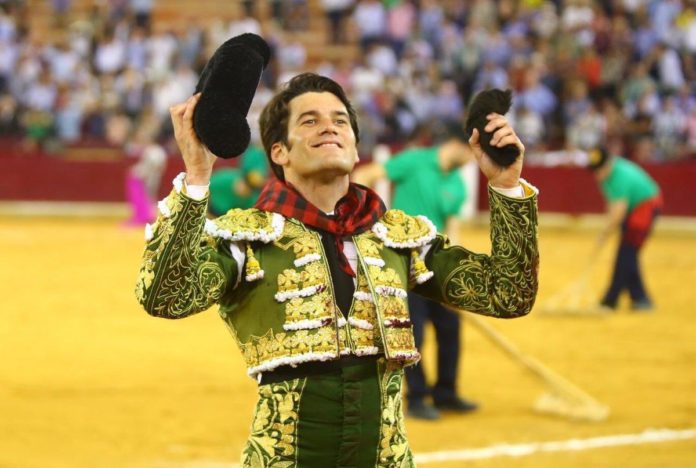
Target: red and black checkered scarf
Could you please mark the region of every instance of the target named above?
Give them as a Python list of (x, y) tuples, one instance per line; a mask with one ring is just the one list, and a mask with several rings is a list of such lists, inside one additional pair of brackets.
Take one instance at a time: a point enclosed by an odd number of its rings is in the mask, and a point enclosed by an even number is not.
[(376, 193), (368, 188), (357, 184), (351, 183), (347, 194), (340, 199), (335, 206), (333, 215), (328, 215), (306, 200), (292, 185), (272, 177), (265, 185), (256, 203), (255, 208), (280, 214), (288, 218), (294, 218), (313, 228), (331, 233), (335, 238), (342, 269), (351, 276), (355, 275), (343, 251), (343, 237), (358, 234), (368, 230), (380, 219), (386, 210), (384, 203)]

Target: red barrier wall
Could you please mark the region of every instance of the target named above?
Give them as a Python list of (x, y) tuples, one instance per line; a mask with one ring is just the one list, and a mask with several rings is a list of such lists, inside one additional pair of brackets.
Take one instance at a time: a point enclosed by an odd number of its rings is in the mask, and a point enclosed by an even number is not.
[[(597, 184), (591, 172), (577, 167), (550, 167), (528, 166), (523, 169), (523, 177), (540, 190), (539, 209), (543, 212), (578, 213), (599, 213), (604, 211), (605, 205)], [(661, 188), (664, 200), (663, 215), (682, 216), (696, 216), (696, 160), (690, 160), (681, 162), (643, 165), (647, 172), (654, 178)], [(479, 209), (488, 209), (488, 204), (485, 181), (481, 180), (479, 194)]]
[[(114, 161), (66, 161), (61, 159), (39, 155), (16, 156), (0, 157), (0, 163), (3, 167), (0, 179), (0, 201), (73, 201), (120, 202), (125, 201), (125, 178), (129, 167), (135, 163), (135, 159), (126, 159)], [(171, 181), (180, 172), (184, 170), (183, 162), (179, 159), (171, 157), (168, 161), (160, 190), (160, 197), (165, 196), (172, 188)], [(215, 167), (234, 166), (237, 161), (220, 161)]]
[[(43, 155), (0, 155), (2, 170), (0, 177), (0, 200), (55, 201), (89, 201), (120, 202), (125, 200), (124, 189), (125, 177), (128, 167), (135, 162), (131, 160), (103, 161), (68, 161)], [(539, 207), (541, 211), (571, 213), (597, 213), (604, 211), (604, 203), (597, 186), (591, 174), (583, 169), (570, 167), (539, 167), (529, 166), (524, 168), (523, 177), (540, 189)], [(696, 161), (691, 160), (683, 162), (644, 166), (662, 187), (665, 203), (664, 215), (696, 216)], [(184, 168), (180, 159), (172, 157), (169, 161), (160, 192), (162, 197), (171, 190), (170, 180)], [(480, 186), (479, 208), (487, 210), (486, 183), (482, 180)], [(234, 161), (219, 161), (218, 166), (235, 165)]]

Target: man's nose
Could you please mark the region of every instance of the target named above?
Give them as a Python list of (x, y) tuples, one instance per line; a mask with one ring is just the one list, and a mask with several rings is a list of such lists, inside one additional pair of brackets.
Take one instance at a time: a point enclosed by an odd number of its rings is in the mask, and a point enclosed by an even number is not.
[(321, 130), (321, 134), (328, 133), (332, 133), (336, 134), (337, 132), (337, 128), (334, 122), (330, 120), (329, 121), (325, 121), (322, 123)]

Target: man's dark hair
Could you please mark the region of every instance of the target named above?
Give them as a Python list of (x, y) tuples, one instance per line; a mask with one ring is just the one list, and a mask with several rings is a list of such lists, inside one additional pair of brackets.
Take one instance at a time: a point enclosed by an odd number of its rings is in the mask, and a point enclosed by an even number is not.
[(359, 139), (359, 132), (356, 112), (342, 87), (332, 79), (312, 73), (304, 73), (294, 77), (285, 85), (283, 89), (272, 98), (264, 108), (259, 119), (259, 124), (262, 143), (273, 172), (279, 180), (284, 180), (283, 168), (273, 162), (271, 156), (271, 147), (278, 141), (288, 146), (288, 123), (290, 114), (289, 103), (294, 98), (308, 92), (328, 92), (333, 94), (345, 105), (357, 143)]
[(463, 122), (457, 121), (447, 121), (438, 128), (436, 132), (435, 139), (436, 143), (440, 144), (452, 140), (456, 140), (463, 143), (468, 143), (470, 135), (466, 130)]
[(609, 159), (609, 155), (605, 147), (599, 146), (601, 147), (594, 148), (588, 151), (588, 159), (586, 168), (593, 172), (598, 170), (606, 164)]

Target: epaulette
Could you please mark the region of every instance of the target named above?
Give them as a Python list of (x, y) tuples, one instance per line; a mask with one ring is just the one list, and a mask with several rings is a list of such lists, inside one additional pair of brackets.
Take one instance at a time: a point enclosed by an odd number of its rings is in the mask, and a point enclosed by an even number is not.
[(432, 222), (424, 216), (410, 216), (400, 210), (392, 209), (386, 212), (379, 222), (375, 223), (372, 230), (377, 237), (384, 242), (385, 246), (400, 249), (410, 249), (422, 247), (427, 244), (435, 238), (437, 231)]
[(259, 241), (265, 243), (269, 243), (275, 241), (282, 235), (284, 226), (285, 218), (280, 214), (259, 210), (254, 208), (248, 209), (243, 209), (235, 208), (230, 210), (224, 215), (212, 220), (206, 220), (205, 227), (205, 233), (212, 237), (225, 239), (231, 241)]

